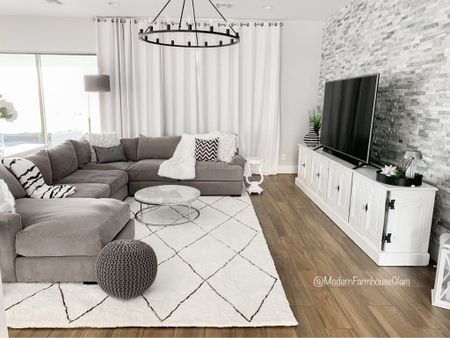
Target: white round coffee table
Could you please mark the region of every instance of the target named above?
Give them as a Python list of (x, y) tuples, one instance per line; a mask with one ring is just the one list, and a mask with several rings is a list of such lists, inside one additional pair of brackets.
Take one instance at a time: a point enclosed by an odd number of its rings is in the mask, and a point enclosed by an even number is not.
[[(170, 226), (186, 224), (195, 220), (200, 216), (200, 211), (191, 204), (200, 198), (200, 192), (198, 189), (186, 186), (174, 185), (162, 185), (141, 189), (135, 193), (135, 200), (140, 203), (140, 210), (135, 215), (136, 220), (147, 225), (156, 226)], [(144, 215), (160, 207), (167, 207), (171, 208), (181, 215), (177, 221), (170, 223), (151, 223), (144, 220)], [(178, 210), (179, 208), (187, 210), (187, 213), (183, 213)]]

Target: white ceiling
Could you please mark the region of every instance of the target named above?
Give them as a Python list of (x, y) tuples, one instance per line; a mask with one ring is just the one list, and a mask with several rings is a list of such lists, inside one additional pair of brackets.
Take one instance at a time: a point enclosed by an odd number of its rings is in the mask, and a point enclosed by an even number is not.
[[(168, 0), (60, 0), (63, 4), (50, 3), (46, 0), (0, 0), (0, 15), (53, 16), (61, 16), (68, 17), (79, 16), (83, 17), (100, 16), (155, 16)], [(222, 13), (229, 18), (262, 19), (309, 20), (322, 20), (327, 18), (340, 8), (348, 4), (352, 0), (213, 0), (214, 3), (227, 3), (232, 4), (232, 8), (221, 8)], [(217, 17), (207, 0), (195, 0), (197, 15), (201, 17)], [(179, 16), (183, 0), (172, 0), (171, 4), (164, 13), (165, 16)], [(264, 9), (265, 6), (271, 6), (271, 9)], [(115, 5), (108, 4), (115, 3)]]

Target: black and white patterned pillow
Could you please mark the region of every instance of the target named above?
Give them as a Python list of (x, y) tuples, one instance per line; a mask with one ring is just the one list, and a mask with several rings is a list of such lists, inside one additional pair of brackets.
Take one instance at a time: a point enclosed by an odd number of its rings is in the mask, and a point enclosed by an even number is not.
[(211, 139), (209, 140), (199, 139), (195, 138), (195, 157), (197, 161), (214, 162), (218, 162), (218, 154), (219, 138)]

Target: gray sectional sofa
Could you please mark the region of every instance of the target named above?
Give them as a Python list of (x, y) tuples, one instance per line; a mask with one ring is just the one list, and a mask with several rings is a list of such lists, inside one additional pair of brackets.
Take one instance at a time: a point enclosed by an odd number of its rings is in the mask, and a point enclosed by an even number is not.
[(130, 218), (129, 204), (122, 202), (127, 196), (133, 196), (136, 191), (145, 187), (166, 184), (181, 184), (198, 188), (203, 195), (241, 195), (245, 159), (239, 155), (235, 156), (230, 164), (219, 162), (214, 163), (198, 162), (196, 168), (196, 180), (180, 181), (163, 178), (157, 175), (160, 163), (172, 156), (181, 137), (165, 137), (161, 138), (147, 139), (145, 144), (139, 147), (139, 138), (121, 139), (127, 161), (103, 164), (91, 162), (91, 149), (86, 141), (67, 141), (56, 147), (41, 151), (28, 157), (40, 170), (47, 184), (70, 184), (76, 186), (76, 193), (66, 199), (39, 200), (27, 198), (26, 193), (18, 181), (5, 167), (0, 164), (0, 178), (6, 182), (16, 200), (16, 214), (0, 214), (0, 266), (4, 282), (95, 282), (95, 263), (97, 255), (104, 246), (113, 240), (134, 238), (134, 220)]

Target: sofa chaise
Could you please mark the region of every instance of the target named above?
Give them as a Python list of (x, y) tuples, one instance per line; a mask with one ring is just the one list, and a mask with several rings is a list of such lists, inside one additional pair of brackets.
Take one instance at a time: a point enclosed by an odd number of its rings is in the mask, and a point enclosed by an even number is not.
[(86, 141), (67, 141), (57, 146), (26, 157), (39, 168), (47, 184), (70, 184), (76, 186), (76, 193), (68, 198), (42, 200), (28, 198), (19, 181), (0, 163), (0, 178), (6, 182), (16, 201), (16, 214), (0, 214), (0, 266), (4, 282), (96, 282), (95, 263), (97, 255), (104, 246), (113, 240), (134, 238), (134, 220), (130, 218), (129, 204), (122, 202), (127, 196), (133, 196), (135, 192), (141, 188), (164, 184), (181, 184), (198, 188), (203, 195), (241, 195), (245, 159), (237, 154), (230, 163), (216, 162), (212, 163), (198, 162), (196, 166), (196, 180), (182, 181), (163, 178), (157, 175), (160, 164), (173, 155), (180, 137), (153, 138), (138, 150), (139, 138), (121, 139), (127, 161), (111, 163), (101, 163), (91, 162), (91, 148)]

